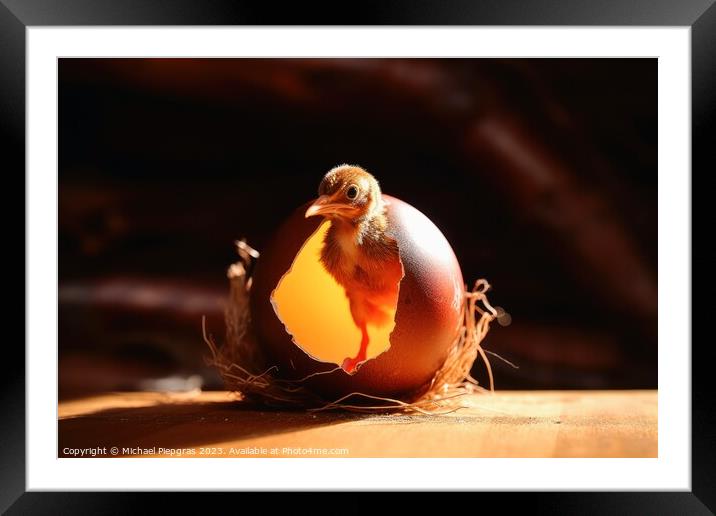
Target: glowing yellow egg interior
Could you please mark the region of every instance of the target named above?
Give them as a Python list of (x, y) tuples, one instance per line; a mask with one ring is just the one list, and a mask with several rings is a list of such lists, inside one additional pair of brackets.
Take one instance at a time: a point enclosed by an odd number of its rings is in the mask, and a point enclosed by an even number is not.
[[(315, 360), (342, 365), (345, 359), (357, 356), (363, 334), (352, 318), (349, 302), (344, 289), (326, 270), (320, 260), (320, 256), (325, 234), (330, 226), (330, 221), (324, 221), (305, 243), (295, 258), (290, 269), (281, 279), (272, 294), (271, 299), (275, 312), (293, 338), (293, 342)], [(368, 324), (367, 328), (369, 339), (366, 356), (369, 361), (390, 348), (390, 335), (395, 325), (395, 306), (388, 321), (384, 325)]]

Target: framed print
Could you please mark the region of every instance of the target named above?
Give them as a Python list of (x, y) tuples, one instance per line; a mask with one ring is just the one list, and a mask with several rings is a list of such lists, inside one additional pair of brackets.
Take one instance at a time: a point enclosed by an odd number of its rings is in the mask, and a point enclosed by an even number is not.
[(82, 496), (79, 491), (424, 491), (530, 491), (518, 503), (603, 512), (617, 505), (626, 512), (706, 514), (714, 508), (713, 418), (706, 392), (707, 349), (691, 339), (692, 169), (712, 169), (716, 10), (708, 0), (673, 6), (541, 2), (529, 9), (509, 1), (498, 8), (461, 3), (375, 3), (348, 18), (345, 14), (218, 3), (210, 8), (189, 0), (176, 6), (29, 2), (1, 1), (2, 109), (7, 177), (21, 177), (25, 200), (25, 349), (15, 346), (5, 363), (2, 507), (12, 512), (97, 510), (131, 503), (124, 494)]

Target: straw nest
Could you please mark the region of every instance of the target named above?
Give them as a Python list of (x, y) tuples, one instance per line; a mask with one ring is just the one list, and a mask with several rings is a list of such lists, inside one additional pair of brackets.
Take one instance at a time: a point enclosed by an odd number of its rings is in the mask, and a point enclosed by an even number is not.
[[(334, 409), (362, 412), (382, 412), (397, 411), (435, 414), (455, 411), (462, 407), (460, 398), (473, 393), (487, 391), (469, 374), (478, 355), (487, 369), (489, 380), (489, 391), (494, 391), (494, 382), (490, 362), (481, 345), (490, 328), (490, 323), (500, 314), (489, 303), (486, 293), (491, 287), (485, 279), (478, 280), (472, 290), (465, 291), (461, 327), (442, 366), (428, 383), (407, 399), (384, 398), (356, 392), (335, 400), (326, 399), (304, 386), (307, 379), (289, 380), (279, 377), (277, 365), (269, 365), (252, 331), (249, 301), (252, 282), (251, 274), (259, 253), (242, 240), (236, 243), (240, 260), (229, 267), (227, 274), (230, 285), (230, 293), (225, 312), (226, 333), (224, 343), (218, 346), (203, 324), (204, 338), (211, 352), (207, 362), (219, 371), (228, 389), (239, 394), (241, 400), (266, 406), (313, 411)], [(320, 374), (330, 373), (341, 368), (337, 368)]]

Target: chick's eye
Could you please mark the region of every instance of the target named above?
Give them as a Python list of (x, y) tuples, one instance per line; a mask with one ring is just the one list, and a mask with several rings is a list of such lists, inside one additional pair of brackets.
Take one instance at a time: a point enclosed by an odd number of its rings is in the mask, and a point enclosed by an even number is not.
[(346, 194), (345, 192), (346, 197), (350, 200), (354, 200), (357, 198), (358, 194), (358, 190), (357, 186), (353, 185), (350, 185), (346, 190)]

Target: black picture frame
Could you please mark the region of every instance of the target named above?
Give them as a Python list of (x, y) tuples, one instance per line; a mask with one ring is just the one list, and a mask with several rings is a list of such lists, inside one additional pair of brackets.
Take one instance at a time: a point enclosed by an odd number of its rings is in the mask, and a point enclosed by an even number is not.
[[(0, 161), (7, 199), (25, 191), (25, 30), (31, 26), (116, 25), (527, 25), (593, 26), (598, 25), (691, 26), (692, 120), (692, 177), (707, 176), (716, 169), (714, 147), (716, 100), (716, 7), (713, 0), (602, 0), (549, 0), (485, 2), (474, 0), (374, 0), (350, 6), (339, 2), (328, 5), (313, 3), (177, 0), (170, 2), (155, 0), (0, 0), (0, 124), (2, 152)], [(709, 514), (716, 509), (716, 418), (709, 392), (710, 343), (704, 339), (692, 345), (692, 492), (510, 494), (497, 500), (502, 511), (522, 506), (564, 512), (634, 514)], [(147, 507), (147, 496), (128, 493), (52, 493), (25, 492), (25, 353), (16, 340), (5, 337), (1, 396), (4, 419), (0, 427), (0, 509), (11, 514), (135, 512)], [(7, 236), (6, 271), (23, 269), (27, 278), (25, 246), (20, 253), (20, 236), (15, 240)], [(185, 497), (171, 495), (161, 501), (190, 508)], [(7, 312), (24, 310), (24, 303), (7, 303)], [(18, 213), (12, 209), (4, 220), (14, 221)], [(480, 504), (488, 503), (488, 494), (480, 494)], [(7, 278), (19, 282), (19, 274), (6, 274)]]

